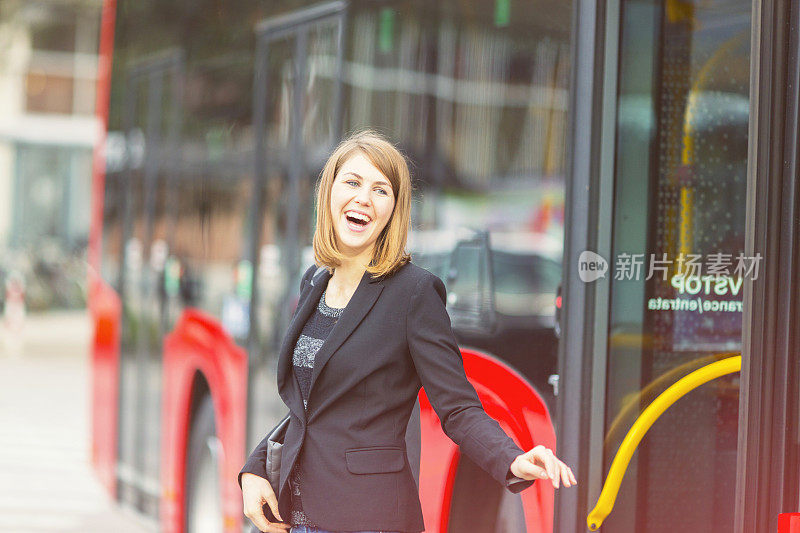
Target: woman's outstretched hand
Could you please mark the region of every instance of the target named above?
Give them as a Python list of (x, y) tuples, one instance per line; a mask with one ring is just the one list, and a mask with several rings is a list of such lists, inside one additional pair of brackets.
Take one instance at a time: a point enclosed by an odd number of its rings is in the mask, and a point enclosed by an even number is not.
[(551, 450), (542, 445), (538, 445), (527, 452), (516, 457), (510, 467), (511, 473), (520, 478), (528, 480), (535, 479), (551, 479), (554, 488), (559, 488), (559, 481), (562, 480), (565, 487), (569, 487), (577, 483), (575, 476), (570, 468), (556, 457)]
[[(241, 478), (241, 483), (243, 499), (243, 512), (260, 531), (268, 533), (284, 533), (292, 527), (284, 522), (278, 511), (278, 503), (272, 487), (266, 479), (251, 473), (244, 473)], [(268, 504), (273, 514), (280, 522), (270, 522), (264, 514), (263, 507), (264, 503)]]

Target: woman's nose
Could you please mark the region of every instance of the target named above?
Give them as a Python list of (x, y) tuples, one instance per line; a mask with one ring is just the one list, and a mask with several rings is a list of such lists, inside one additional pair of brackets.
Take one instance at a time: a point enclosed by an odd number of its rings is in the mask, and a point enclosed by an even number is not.
[(370, 196), (369, 189), (362, 187), (358, 192), (356, 196), (356, 200), (363, 205), (369, 205), (371, 201)]

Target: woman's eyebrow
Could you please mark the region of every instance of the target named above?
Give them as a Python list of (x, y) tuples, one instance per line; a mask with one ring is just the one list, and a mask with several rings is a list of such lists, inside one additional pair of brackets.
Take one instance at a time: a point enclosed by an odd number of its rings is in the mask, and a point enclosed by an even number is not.
[[(352, 171), (349, 171), (344, 174), (346, 175), (351, 175), (363, 180), (364, 178), (360, 175)], [(373, 184), (380, 185), (390, 186), (390, 184), (384, 181), (380, 180), (380, 181), (373, 182), (375, 183)]]

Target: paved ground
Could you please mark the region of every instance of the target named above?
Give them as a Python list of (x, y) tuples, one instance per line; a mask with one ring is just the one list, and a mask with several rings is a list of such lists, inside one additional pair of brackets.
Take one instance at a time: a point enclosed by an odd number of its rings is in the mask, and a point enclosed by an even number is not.
[(20, 342), (9, 342), (9, 331), (0, 326), (0, 334), (5, 342), (0, 343), (0, 532), (102, 532), (137, 533), (155, 532), (156, 528), (130, 511), (118, 507), (96, 479), (90, 466), (88, 341), (90, 333), (90, 324), (85, 313), (56, 313), (27, 317)]

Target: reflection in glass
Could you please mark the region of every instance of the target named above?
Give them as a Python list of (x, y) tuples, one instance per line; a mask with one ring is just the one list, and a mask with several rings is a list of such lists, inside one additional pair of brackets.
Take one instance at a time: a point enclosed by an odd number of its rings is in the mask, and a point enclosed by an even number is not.
[[(700, 276), (707, 275), (713, 254), (734, 257), (743, 251), (748, 117), (750, 3), (737, 0), (689, 4), (668, 1), (624, 1), (622, 15), (615, 192), (614, 254), (642, 254), (644, 264), (640, 278), (612, 280), (607, 374), (605, 460), (606, 473), (623, 437), (637, 416), (658, 394), (699, 366), (739, 350), (741, 342), (741, 284), (731, 269), (718, 290), (692, 291), (678, 274), (686, 273), (686, 260), (696, 254), (704, 264)], [(614, 510), (603, 526), (603, 531), (725, 531), (732, 530), (738, 410), (738, 374), (715, 380), (694, 391), (667, 410), (648, 433), (629, 466)], [(666, 260), (666, 270), (646, 279), (652, 256)], [(725, 311), (701, 311), (702, 301), (724, 302)]]

